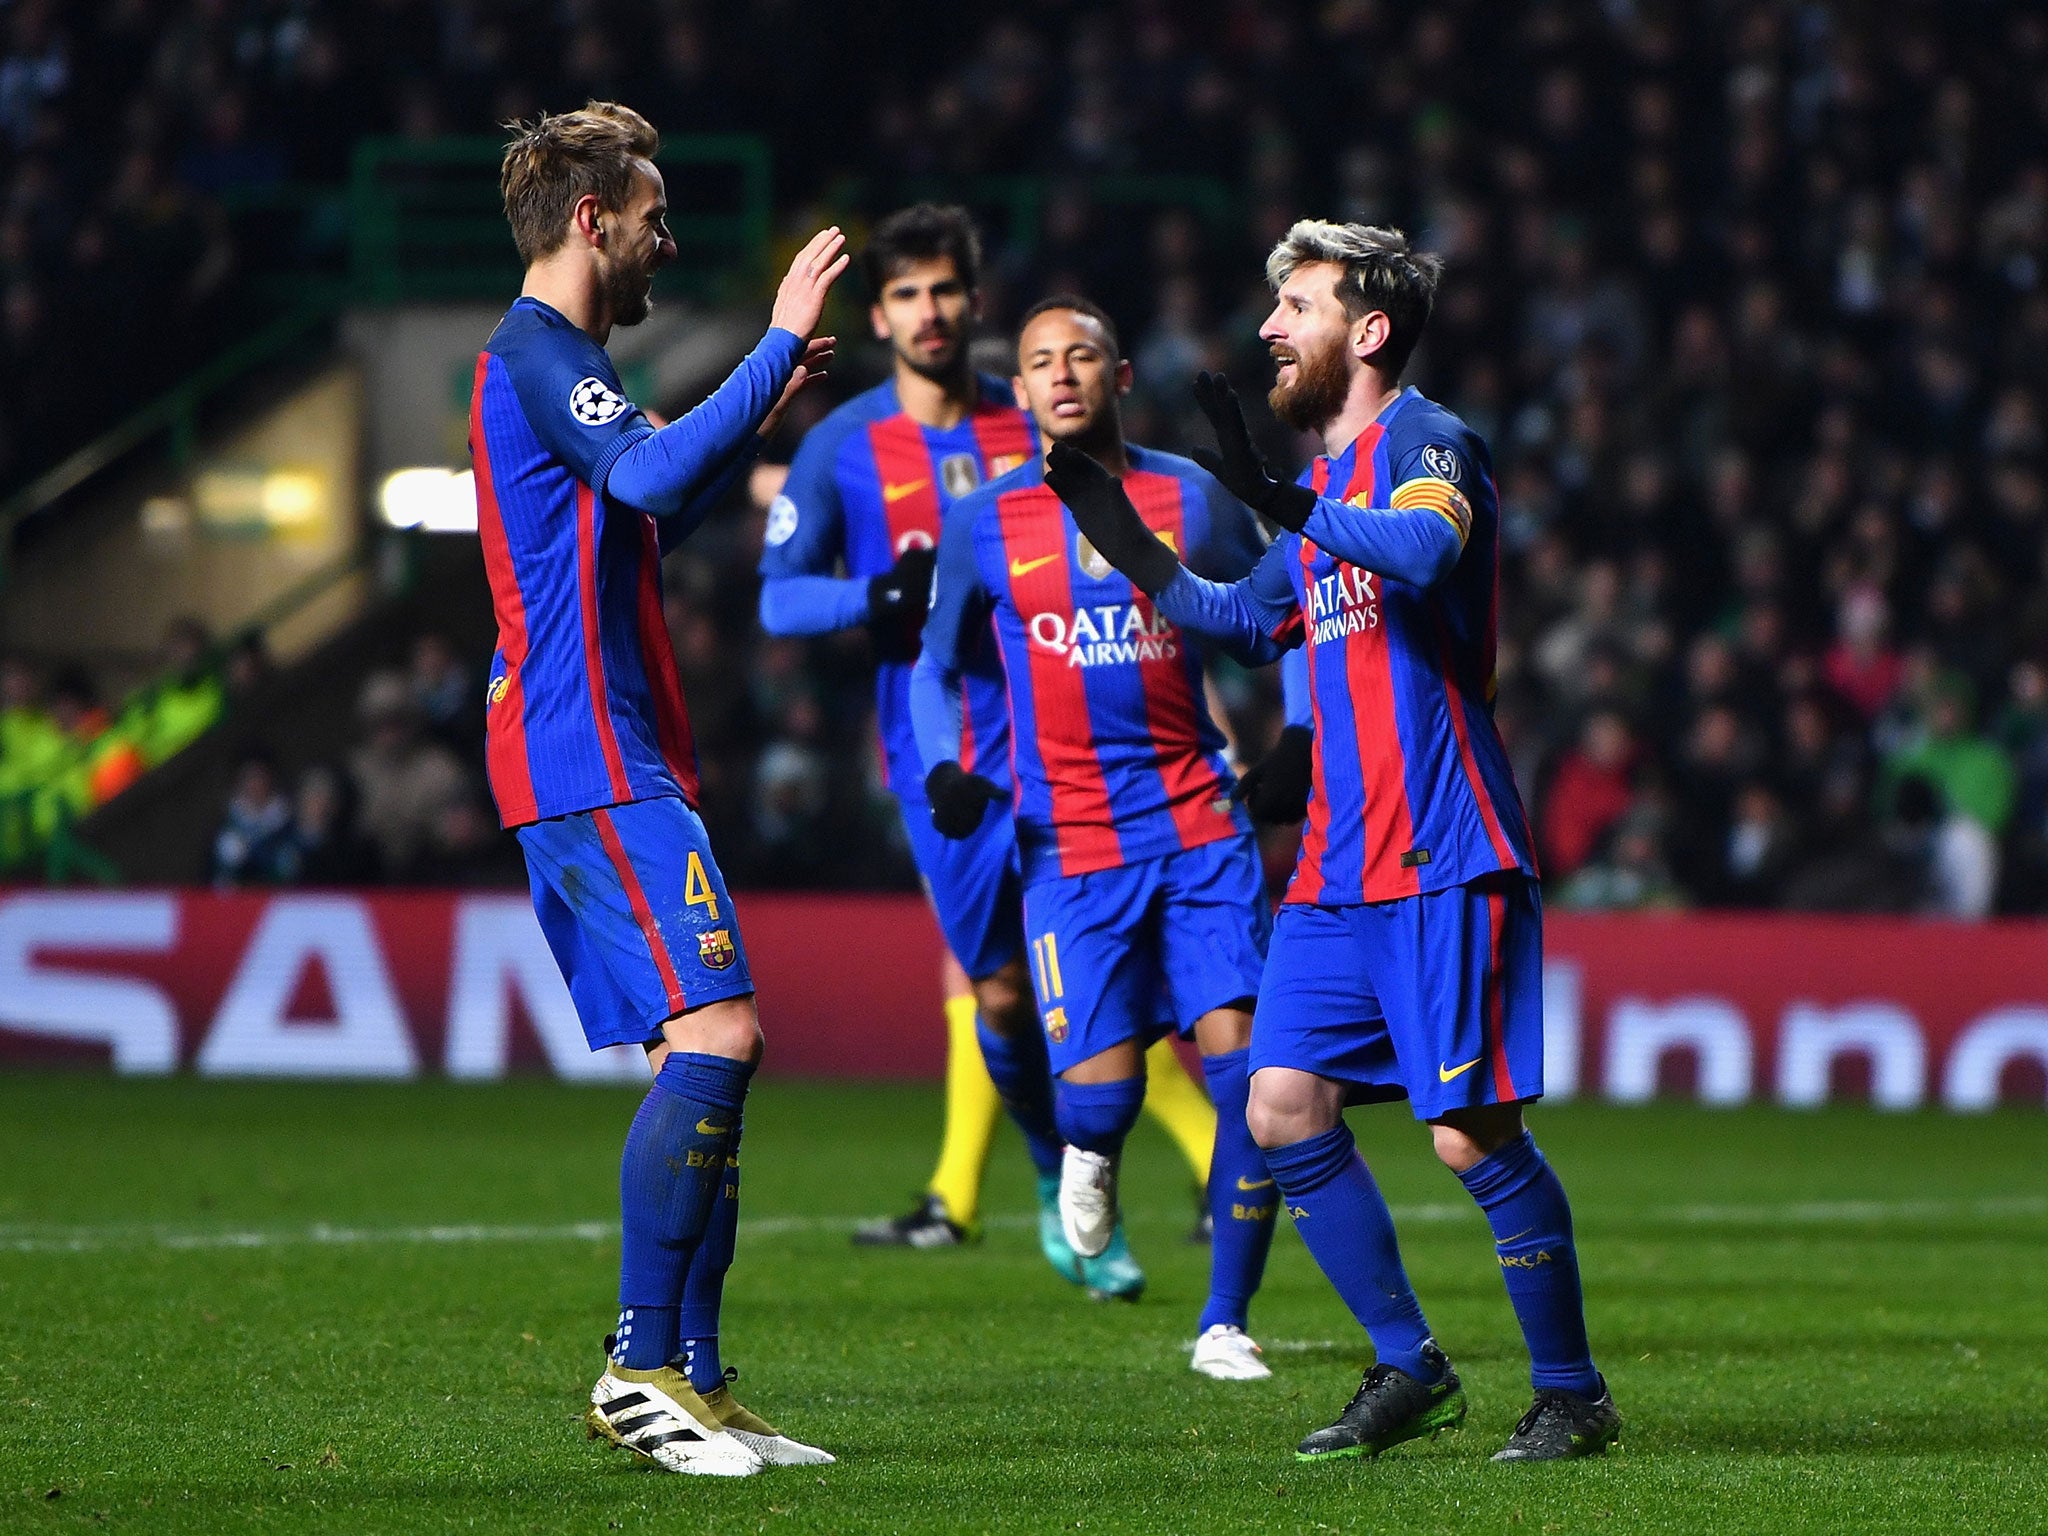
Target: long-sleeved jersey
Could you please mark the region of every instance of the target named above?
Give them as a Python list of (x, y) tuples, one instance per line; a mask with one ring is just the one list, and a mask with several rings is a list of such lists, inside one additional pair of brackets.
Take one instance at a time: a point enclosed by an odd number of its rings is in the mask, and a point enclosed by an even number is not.
[(628, 399), (608, 355), (593, 338), (545, 303), (522, 296), (501, 321), (475, 364), (469, 436), (484, 557), (500, 634), (487, 691), (487, 771), (503, 824), (513, 827), (575, 812), (665, 796), (697, 802), (697, 771), (689, 721), (662, 612), (659, 565), (662, 552), (693, 527), (748, 461), (755, 432), (793, 373), (804, 342), (790, 332), (774, 329), (705, 404), (659, 432)]
[[(959, 498), (1037, 455), (1037, 432), (1003, 380), (983, 375), (975, 410), (950, 430), (924, 426), (904, 412), (892, 380), (846, 401), (810, 431), (799, 449), (782, 492), (771, 506), (761, 559), (763, 625), (774, 634), (810, 634), (850, 628), (866, 621), (868, 579), (887, 572), (908, 548), (937, 546), (944, 512)], [(1007, 786), (1009, 722), (1000, 666), (990, 644), (983, 644), (965, 657), (962, 762)], [(877, 717), (887, 783), (899, 794), (920, 795), (923, 779), (909, 706), (910, 662), (880, 660), (876, 670)]]
[[(1081, 874), (1199, 846), (1249, 830), (1243, 813), (1227, 796), (1233, 780), (1223, 758), (1224, 739), (1206, 708), (1201, 650), (1084, 540), (1034, 459), (953, 506), (946, 519), (923, 650), (912, 686), (918, 742), (926, 769), (958, 754), (958, 675), (991, 618), (1011, 705), (1014, 799), (1025, 880)], [(1197, 465), (1175, 456), (1133, 447), (1124, 486), (1143, 519), (1201, 573), (1230, 582), (1254, 568), (1265, 546), (1254, 516)]]
[(1252, 575), (1227, 587), (1179, 572), (1159, 595), (1160, 612), (1252, 663), (1269, 661), (1291, 646), (1306, 647), (1315, 739), (1313, 786), (1301, 853), (1286, 901), (1334, 906), (1376, 902), (1454, 886), (1503, 869), (1536, 873), (1532, 839), (1492, 715), (1499, 544), (1497, 501), (1486, 446), (1460, 419), (1411, 388), (1402, 392), (1342, 454), (1316, 459), (1301, 478), (1320, 498), (1303, 531), (1277, 539)]

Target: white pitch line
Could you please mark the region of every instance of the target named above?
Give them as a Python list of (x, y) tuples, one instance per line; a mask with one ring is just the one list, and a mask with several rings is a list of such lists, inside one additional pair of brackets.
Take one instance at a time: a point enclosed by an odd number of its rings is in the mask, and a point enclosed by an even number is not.
[[(382, 1227), (316, 1224), (301, 1228), (198, 1230), (134, 1226), (57, 1226), (0, 1225), (0, 1253), (49, 1254), (145, 1249), (172, 1251), (251, 1250), (303, 1246), (319, 1247), (609, 1241), (618, 1233), (615, 1219), (549, 1224), (450, 1224)], [(2048, 1197), (2017, 1196), (1950, 1200), (1800, 1202), (1771, 1205), (1700, 1205), (1658, 1208), (1638, 1213), (1637, 1220), (1697, 1225), (1842, 1226), (1889, 1220), (1989, 1219), (2048, 1216)], [(857, 1218), (789, 1215), (751, 1218), (742, 1222), (742, 1235), (754, 1238), (852, 1231)], [(1476, 1209), (1467, 1204), (1443, 1203), (1393, 1207), (1396, 1222), (1418, 1224), (1478, 1221)], [(1005, 1231), (1036, 1230), (1037, 1217), (1004, 1213), (985, 1219), (984, 1228)], [(1178, 1224), (1177, 1219), (1145, 1217), (1143, 1226)]]

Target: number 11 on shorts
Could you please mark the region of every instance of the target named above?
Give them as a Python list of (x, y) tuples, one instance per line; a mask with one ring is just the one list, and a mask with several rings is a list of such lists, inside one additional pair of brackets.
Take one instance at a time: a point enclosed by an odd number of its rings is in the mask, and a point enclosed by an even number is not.
[(1031, 941), (1031, 946), (1039, 993), (1042, 999), (1057, 999), (1063, 997), (1063, 982), (1060, 971), (1055, 933), (1048, 933)]

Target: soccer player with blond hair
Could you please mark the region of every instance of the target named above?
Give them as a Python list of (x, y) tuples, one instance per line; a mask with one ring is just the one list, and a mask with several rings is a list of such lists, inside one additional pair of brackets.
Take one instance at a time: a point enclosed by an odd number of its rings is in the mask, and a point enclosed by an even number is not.
[(586, 1415), (590, 1431), (673, 1472), (729, 1476), (834, 1458), (788, 1437), (734, 1401), (719, 1353), (719, 1307), (736, 1240), (742, 1108), (763, 1044), (741, 933), (697, 809), (698, 777), (690, 727), (661, 610), (660, 556), (696, 527), (746, 468), (797, 392), (831, 362), (833, 339), (813, 336), (832, 285), (848, 265), (838, 229), (821, 230), (798, 254), (776, 293), (767, 334), (729, 378), (696, 409), (658, 430), (628, 398), (604, 346), (612, 329), (646, 319), (654, 273), (675, 256), (654, 128), (635, 111), (595, 101), (580, 110), (513, 125), (501, 168), (504, 205), (526, 272), (522, 290), (475, 362), (470, 427), (479, 527), (500, 635), (487, 692), (488, 777), (504, 825), (518, 830), (540, 926), (564, 976), (591, 1047), (643, 1046), (654, 1080), (627, 1134), (621, 1167), (622, 1245), (618, 1323)]
[(1267, 267), (1276, 302), (1260, 333), (1278, 366), (1270, 404), (1287, 424), (1320, 435), (1326, 451), (1291, 485), (1269, 475), (1227, 381), (1204, 373), (1195, 388), (1222, 448), (1212, 467), (1232, 493), (1285, 530), (1248, 578), (1221, 584), (1188, 570), (1112, 477), (1085, 456), (1054, 445), (1046, 474), (1095, 548), (1148, 595), (1164, 618), (1254, 664), (1305, 647), (1313, 708), (1312, 790), (1300, 859), (1277, 920), (1252, 1027), (1249, 1123), (1305, 1243), (1372, 1340), (1378, 1358), (1343, 1411), (1297, 1447), (1303, 1460), (1365, 1455), (1462, 1423), (1467, 1404), (1457, 1373), (1431, 1333), (1402, 1263), (1389, 1210), (1342, 1117), (1347, 1103), (1404, 1098), (1489, 1221), (1501, 1271), (1530, 1355), (1534, 1400), (1495, 1460), (1536, 1461), (1598, 1453), (1619, 1436), (1620, 1417), (1589, 1349), (1570, 1209), (1562, 1185), (1524, 1126), (1523, 1107), (1543, 1093), (1541, 910), (1530, 832), (1492, 715), (1500, 521), (1486, 444), (1452, 413), (1398, 382), (1429, 317), (1442, 266), (1393, 229), (1302, 220), (1274, 248)]

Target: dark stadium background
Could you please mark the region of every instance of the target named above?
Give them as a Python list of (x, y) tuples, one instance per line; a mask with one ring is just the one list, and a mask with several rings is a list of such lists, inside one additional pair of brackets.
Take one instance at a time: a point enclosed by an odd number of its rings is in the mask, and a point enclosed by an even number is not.
[[(986, 360), (1001, 370), (1009, 318), (1048, 289), (1078, 288), (1108, 304), (1138, 365), (1129, 434), (1177, 450), (1203, 439), (1187, 379), (1215, 366), (1262, 394), (1262, 255), (1298, 214), (1398, 223), (1449, 260), (1448, 282), (1411, 377), (1493, 443), (1505, 523), (1497, 715), (1535, 823), (1552, 914), (1737, 908), (1982, 920), (2048, 912), (2048, 15), (2002, 4), (1115, 4), (488, 4), (483, 0), (11, 0), (0, 29), (0, 880), (94, 887), (505, 887), (523, 882), (481, 783), (481, 685), (493, 635), (474, 537), (392, 525), (463, 514), (468, 361), (519, 278), (496, 202), (497, 123), (605, 95), (632, 101), (660, 126), (681, 252), (651, 325), (613, 338), (628, 383), (652, 409), (682, 413), (755, 336), (777, 264), (820, 222), (861, 229), (910, 198), (963, 200), (988, 231)], [(712, 836), (735, 888), (911, 891), (911, 873), (874, 753), (866, 640), (769, 641), (753, 616), (767, 469), (666, 566), (666, 609), (698, 738)], [(849, 346), (769, 457), (785, 462), (805, 424), (886, 368), (851, 282), (829, 320)], [(1249, 761), (1279, 727), (1272, 679), (1224, 670), (1225, 696)], [(2048, 1029), (2027, 1026), (2012, 1080), (2032, 1090)], [(1266, 419), (1268, 452), (1294, 466), (1312, 449)], [(1837, 935), (1882, 959), (1879, 930), (1731, 930)], [(1289, 864), (1288, 835), (1267, 836), (1275, 883)]]

